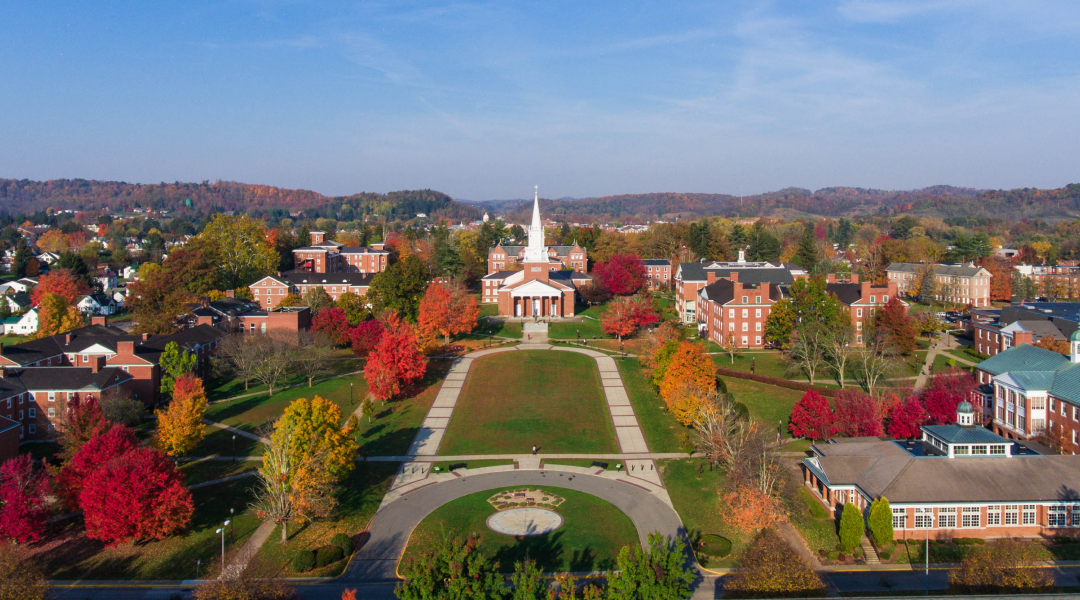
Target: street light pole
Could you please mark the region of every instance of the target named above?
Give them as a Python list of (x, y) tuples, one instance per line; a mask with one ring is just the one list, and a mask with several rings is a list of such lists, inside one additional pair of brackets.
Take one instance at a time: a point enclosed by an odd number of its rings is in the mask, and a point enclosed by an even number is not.
[(227, 526), (231, 523), (231, 519), (225, 521), (222, 527), (216, 530), (215, 533), (221, 533), (221, 571), (223, 575), (226, 567), (225, 560), (225, 531)]
[(929, 589), (930, 585), (929, 578), (929, 531), (932, 527), (934, 522), (934, 515), (930, 515), (930, 524), (926, 530), (925, 561), (926, 596), (929, 596)]

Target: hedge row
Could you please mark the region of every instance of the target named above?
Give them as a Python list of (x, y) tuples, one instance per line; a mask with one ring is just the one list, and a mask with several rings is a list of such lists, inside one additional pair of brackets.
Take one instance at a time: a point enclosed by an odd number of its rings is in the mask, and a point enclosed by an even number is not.
[(838, 390), (816, 386), (805, 383), (750, 373), (748, 372), (718, 367), (717, 370), (718, 375), (751, 380), (776, 386), (801, 391), (808, 391), (812, 390), (826, 397), (833, 397)]

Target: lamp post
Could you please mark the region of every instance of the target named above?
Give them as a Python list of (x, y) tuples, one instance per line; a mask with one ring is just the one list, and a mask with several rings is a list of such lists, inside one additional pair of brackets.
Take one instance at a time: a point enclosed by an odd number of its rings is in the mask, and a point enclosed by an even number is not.
[(353, 402), (353, 390), (354, 382), (350, 381), (350, 394), (349, 405), (351, 406)]
[(221, 565), (221, 570), (224, 575), (226, 565), (225, 562), (225, 531), (227, 526), (231, 523), (231, 519), (225, 521), (222, 527), (217, 529), (215, 533), (221, 533), (221, 558), (222, 556)]
[(925, 555), (925, 568), (926, 590), (926, 595), (929, 596), (929, 589), (930, 585), (929, 578), (929, 531), (933, 526), (935, 517), (932, 513), (929, 517), (930, 523), (926, 530)]
[(235, 452), (236, 434), (232, 435), (232, 453), (234, 460), (238, 460), (237, 456)]

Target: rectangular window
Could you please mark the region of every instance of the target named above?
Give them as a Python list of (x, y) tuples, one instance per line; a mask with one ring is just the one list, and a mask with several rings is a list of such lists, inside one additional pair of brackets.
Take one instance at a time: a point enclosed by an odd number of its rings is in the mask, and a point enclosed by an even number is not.
[(969, 455), (969, 446), (965, 445), (958, 445), (954, 447), (954, 455)]
[(888, 303), (889, 300), (888, 295), (884, 295), (882, 298), (883, 303)]
[(956, 508), (948, 508), (938, 509), (938, 528), (956, 528), (957, 520)]
[(762, 344), (762, 340), (760, 336), (757, 336), (755, 339), (755, 345), (761, 346), (760, 345)]
[(749, 314), (749, 313), (748, 309), (742, 309), (742, 318), (748, 318)]
[(755, 316), (756, 318), (760, 318), (762, 315), (761, 309), (756, 309), (755, 312)]
[(743, 346), (747, 346), (748, 344), (748, 337), (746, 336), (742, 336), (741, 341), (742, 339), (742, 344)]
[(49, 408), (48, 409), (48, 415), (50, 418), (55, 417), (55, 409), (51, 407)]
[(987, 509), (987, 525), (989, 526), (993, 525), (994, 526), (1001, 525), (1001, 506), (988, 506)]
[(1023, 505), (1022, 522), (1023, 525), (1032, 525), (1036, 524), (1036, 505)]
[(1064, 527), (1067, 525), (1066, 514), (1066, 506), (1062, 505), (1052, 505), (1048, 507), (1048, 527)]
[(860, 318), (864, 315), (863, 314), (862, 308), (857, 308), (856, 311), (856, 316)]
[(29, 427), (29, 433), (31, 434), (35, 434), (36, 430), (36, 425), (34, 424), (30, 424)]
[(1070, 506), (1071, 520), (1071, 526), (1076, 527), (1080, 527), (1080, 504), (1074, 504)]
[(744, 322), (740, 325), (742, 326), (742, 330), (743, 332), (747, 332), (748, 330), (748, 323)]
[(761, 296), (755, 296), (755, 304), (760, 304), (761, 302)]
[[(55, 392), (48, 392), (48, 401), (52, 402), (55, 401)], [(22, 403), (22, 399), (20, 396), (20, 404)]]
[(1008, 526), (1011, 525), (1017, 525), (1019, 522), (1019, 505), (1008, 505), (1004, 507), (1004, 525)]
[(892, 510), (892, 521), (894, 529), (906, 529), (906, 509), (893, 507)]
[(968, 528), (969, 527), (980, 527), (981, 513), (981, 509), (978, 507), (963, 507), (962, 512), (962, 527)]
[(34, 408), (29, 408), (28, 410), (28, 414), (29, 418), (36, 418), (36, 409)]
[(89, 361), (89, 357), (88, 354), (83, 354), (82, 356), (82, 360), (84, 363)]
[(989, 449), (991, 455), (1005, 455), (1005, 445), (998, 445), (991, 445)]
[(762, 325), (761, 322), (756, 322), (755, 325), (755, 331), (761, 332)]
[(971, 455), (988, 455), (988, 447), (985, 445), (973, 445), (971, 448)]
[(729, 318), (735, 318), (735, 309), (729, 309), (729, 315), (728, 313)]
[(744, 304), (748, 304), (748, 296), (745, 296), (745, 294), (742, 298), (742, 303)]
[(917, 529), (921, 528), (926, 529), (931, 528), (933, 519), (932, 513), (933, 509), (929, 508), (915, 508), (914, 511), (915, 514), (914, 519), (914, 527)]
[(1030, 408), (1034, 410), (1041, 410), (1045, 409), (1045, 398), (1040, 397), (1036, 398), (1031, 398), (1031, 404)]

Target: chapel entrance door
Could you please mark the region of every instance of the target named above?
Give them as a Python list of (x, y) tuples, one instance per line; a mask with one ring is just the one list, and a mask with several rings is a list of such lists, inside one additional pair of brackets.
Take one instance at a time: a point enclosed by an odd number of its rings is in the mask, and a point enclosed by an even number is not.
[(541, 303), (540, 298), (533, 298), (533, 302), (532, 315), (535, 316), (542, 316), (542, 312), (540, 306)]

